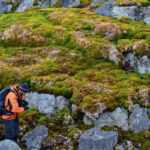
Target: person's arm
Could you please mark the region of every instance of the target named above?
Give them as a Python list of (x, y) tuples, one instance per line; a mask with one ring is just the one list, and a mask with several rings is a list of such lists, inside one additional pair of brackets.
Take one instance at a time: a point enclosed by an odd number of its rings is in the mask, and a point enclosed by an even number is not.
[(24, 108), (19, 106), (17, 99), (17, 97), (13, 94), (12, 93), (10, 99), (9, 97), (9, 102), (10, 102), (12, 107), (11, 112), (18, 113), (24, 112), (26, 110)]

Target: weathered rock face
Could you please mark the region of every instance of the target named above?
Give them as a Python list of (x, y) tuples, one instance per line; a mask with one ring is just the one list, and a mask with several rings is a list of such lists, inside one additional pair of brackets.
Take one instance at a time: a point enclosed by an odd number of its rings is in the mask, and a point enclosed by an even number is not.
[(134, 20), (142, 20), (146, 23), (149, 24), (150, 22), (150, 7), (148, 6), (139, 6), (135, 4), (129, 4), (131, 3), (121, 6), (123, 5), (118, 5), (115, 0), (108, 0), (104, 2), (100, 0), (98, 1), (99, 0), (94, 1), (94, 0), (93, 1), (92, 5), (100, 4), (100, 8), (99, 6), (96, 10), (96, 12), (99, 14), (106, 16), (111, 16), (116, 18), (127, 17)]
[(139, 132), (150, 128), (150, 120), (148, 114), (148, 112), (146, 108), (142, 108), (138, 105), (134, 105), (133, 109), (130, 111), (132, 112), (129, 118), (129, 127), (131, 131), (135, 132)]
[(131, 114), (128, 118), (128, 112), (124, 109), (119, 107), (117, 108), (112, 112), (107, 112), (100, 115), (99, 117), (95, 118), (89, 117), (86, 113), (83, 120), (85, 124), (90, 125), (94, 124), (96, 127), (101, 128), (107, 126), (112, 127), (116, 126), (120, 128), (125, 131), (131, 130), (131, 131), (135, 132), (139, 132), (150, 128), (150, 122), (149, 115), (150, 111), (148, 109), (140, 107), (138, 104), (134, 105), (133, 106), (131, 109)]
[(60, 110), (64, 108), (64, 107), (68, 107), (69, 103), (69, 102), (65, 97), (61, 96), (54, 97), (56, 96), (49, 94), (41, 94), (34, 92), (35, 93), (31, 93), (27, 94), (26, 100), (29, 102), (29, 106), (32, 107), (34, 107), (38, 109), (39, 111), (40, 112), (45, 114), (49, 116), (52, 116), (50, 115), (54, 113), (58, 110)]
[(80, 0), (62, 0), (62, 5), (66, 7), (76, 7), (80, 5)]
[(33, 7), (33, 1), (31, 0), (22, 0), (16, 11), (19, 12), (25, 11), (27, 9)]
[[(110, 0), (108, 1), (104, 2), (106, 3), (102, 2), (102, 5), (98, 8), (96, 10), (97, 13), (105, 16), (112, 16), (112, 11), (114, 4), (115, 6), (115, 1), (114, 0)], [(99, 3), (101, 3), (100, 1)]]
[(65, 7), (76, 7), (80, 5), (80, 0), (9, 0), (11, 1), (5, 0), (0, 0), (0, 13), (10, 12), (15, 9), (15, 11), (20, 12), (22, 12), (30, 8), (35, 7), (47, 8), (51, 6), (55, 6), (57, 5)]
[(80, 137), (79, 141), (79, 145), (78, 150), (113, 150), (113, 147), (117, 144), (118, 138), (118, 134), (115, 132), (104, 132), (99, 130), (95, 128), (93, 128), (87, 131), (83, 134)]
[(123, 17), (127, 17), (131, 19), (136, 20), (142, 19), (142, 13), (140, 13), (140, 8), (139, 8), (136, 6), (125, 6), (127, 7), (121, 6), (114, 6), (112, 10), (112, 16), (115, 17), (119, 18)]
[(14, 142), (10, 140), (4, 140), (0, 142), (0, 150), (21, 150), (21, 148)]
[(95, 124), (96, 126), (102, 128), (100, 127), (109, 126), (117, 126), (123, 129), (124, 130), (128, 130), (128, 114), (126, 110), (122, 108), (118, 108), (120, 107), (116, 108), (112, 113), (107, 113), (109, 112), (102, 114), (96, 121), (95, 119)]
[(141, 74), (145, 73), (149, 73), (150, 71), (150, 58), (147, 57), (149, 56), (145, 56), (139, 57), (135, 56), (133, 53), (128, 53), (125, 57), (124, 61), (124, 65), (139, 72), (139, 73), (143, 73)]
[(31, 131), (25, 134), (24, 138), (23, 136), (23, 141), (27, 142), (26, 143), (27, 148), (30, 150), (40, 150), (42, 143), (47, 137), (48, 135), (48, 128), (44, 126), (39, 126), (37, 127)]
[(4, 0), (0, 0), (0, 13), (10, 12), (12, 8), (12, 5), (5, 3), (5, 1)]
[(145, 7), (143, 10), (144, 18), (144, 22), (148, 24), (150, 24), (150, 5), (149, 7)]

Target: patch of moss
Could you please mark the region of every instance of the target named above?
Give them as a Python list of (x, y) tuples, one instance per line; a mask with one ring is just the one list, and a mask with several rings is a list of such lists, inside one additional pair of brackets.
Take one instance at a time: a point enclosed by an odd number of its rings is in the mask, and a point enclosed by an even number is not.
[(120, 5), (124, 5), (128, 6), (133, 5), (140, 5), (145, 6), (150, 4), (150, 1), (148, 0), (128, 0), (130, 1), (126, 0), (128, 1), (124, 0), (117, 0), (117, 3)]
[[(6, 31), (11, 26), (20, 24), (24, 27), (30, 29), (33, 34), (39, 33), (42, 36), (48, 40), (45, 45), (25, 45), (18, 41), (12, 41), (17, 43), (17, 47), (11, 43), (4, 44), (0, 41), (0, 57), (1, 61), (0, 76), (1, 77), (0, 84), (3, 87), (12, 83), (17, 82), (27, 81), (33, 90), (53, 93), (57, 95), (63, 95), (79, 106), (80, 109), (87, 108), (85, 109), (93, 112), (97, 103), (102, 102), (107, 105), (108, 109), (112, 110), (117, 106), (121, 106), (128, 107), (130, 104), (129, 99), (134, 102), (133, 97), (137, 95), (136, 90), (140, 88), (149, 86), (149, 74), (141, 75), (137, 73), (129, 71), (125, 71), (119, 66), (108, 60), (110, 50), (112, 45), (117, 47), (121, 55), (127, 51), (132, 47), (132, 51), (137, 55), (149, 55), (149, 36), (150, 38), (149, 26), (141, 22), (138, 22), (125, 19), (116, 20), (109, 17), (100, 16), (86, 8), (82, 9), (72, 8), (50, 8), (46, 9), (31, 9), (25, 12), (21, 13), (6, 14), (0, 15), (0, 32)], [(120, 33), (118, 37), (112, 40), (107, 37), (105, 32), (112, 31), (113, 24)], [(103, 30), (99, 30), (98, 34), (95, 33), (96, 25), (104, 22), (109, 26)], [(135, 44), (137, 48), (134, 50)]]
[(148, 131), (142, 131), (144, 132), (136, 133), (126, 132), (122, 134), (122, 138), (128, 140), (132, 141), (133, 143), (138, 144), (140, 143), (141, 145), (141, 150), (147, 150), (147, 149), (149, 145), (150, 132)]

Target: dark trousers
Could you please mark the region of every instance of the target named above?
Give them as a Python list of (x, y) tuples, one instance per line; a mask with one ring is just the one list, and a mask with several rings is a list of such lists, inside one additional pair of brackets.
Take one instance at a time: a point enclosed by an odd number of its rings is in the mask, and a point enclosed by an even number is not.
[(17, 142), (17, 138), (19, 131), (19, 121), (17, 117), (16, 119), (12, 120), (4, 120), (5, 132), (5, 139), (9, 139), (14, 141)]

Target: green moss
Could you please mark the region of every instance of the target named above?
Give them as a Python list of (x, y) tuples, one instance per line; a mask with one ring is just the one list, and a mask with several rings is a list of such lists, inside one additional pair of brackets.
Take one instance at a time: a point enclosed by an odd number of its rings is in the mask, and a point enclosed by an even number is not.
[(128, 1), (124, 0), (117, 0), (117, 3), (120, 5), (136, 5), (134, 4), (139, 5), (144, 5), (145, 6), (150, 4), (150, 1), (148, 0), (132, 0)]
[(70, 98), (72, 95), (72, 93), (71, 89), (70, 89), (66, 87), (59, 87), (55, 86), (51, 88), (50, 91), (55, 94), (58, 95), (62, 95), (66, 97), (66, 98)]
[(70, 112), (68, 108), (66, 108), (68, 107), (64, 108), (60, 110), (59, 109), (56, 113), (57, 118), (63, 120), (65, 116), (71, 115), (70, 114)]
[(91, 2), (91, 0), (80, 0), (80, 3), (83, 4), (90, 4)]
[[(128, 71), (130, 72), (124, 71), (121, 67), (116, 65), (108, 60), (109, 53), (108, 50), (113, 45), (117, 46), (121, 56), (129, 48), (136, 44), (141, 45), (132, 51), (137, 55), (150, 55), (147, 45), (149, 45), (149, 39), (150, 35), (149, 30), (149, 25), (145, 25), (144, 23), (123, 19), (118, 20), (98, 15), (90, 11), (86, 7), (85, 9), (69, 8), (50, 8), (48, 9), (31, 9), (25, 12), (21, 13), (6, 14), (0, 15), (0, 32), (7, 30), (12, 25), (17, 25), (19, 24), (26, 28), (30, 28), (33, 34), (39, 34), (45, 38), (47, 42), (42, 45), (23, 44), (19, 41), (12, 41), (7, 44), (0, 42), (0, 57), (1, 61), (0, 78), (1, 76), (0, 86), (3, 87), (12, 83), (17, 82), (27, 81), (33, 90), (53, 93), (57, 95), (63, 95), (70, 99), (82, 109), (83, 108), (92, 111), (96, 108), (97, 103), (102, 102), (106, 104), (108, 108), (112, 110), (117, 106), (121, 106), (128, 107), (129, 103), (129, 99), (134, 100), (131, 98), (138, 94), (135, 92), (140, 88), (150, 86), (149, 74), (142, 75), (142, 76), (134, 72)], [(111, 26), (112, 24), (119, 28), (121, 32), (121, 35), (113, 40), (106, 37), (104, 33), (95, 34), (95, 27), (102, 22), (103, 22)], [(82, 1), (85, 3), (89, 1)]]
[(75, 134), (77, 134), (81, 132), (77, 127), (72, 127), (68, 129), (68, 136), (72, 138), (74, 138)]
[(146, 150), (148, 148), (149, 144), (150, 132), (148, 131), (142, 131), (144, 132), (136, 133), (126, 132), (122, 134), (123, 137), (121, 138), (132, 141), (133, 143), (138, 144), (140, 143), (141, 144), (141, 148), (142, 150)]
[[(43, 45), (36, 44), (32, 45), (32, 41), (26, 44), (24, 44), (20, 41), (13, 40), (13, 41), (0, 42), (0, 88), (4, 87), (15, 82), (28, 82), (33, 91), (46, 92), (52, 93), (56, 95), (62, 95), (70, 99), (73, 103), (77, 105), (79, 110), (85, 110), (93, 113), (99, 109), (98, 104), (103, 102), (110, 111), (119, 106), (127, 108), (129, 107), (130, 103), (138, 103), (141, 105), (145, 105), (138, 95), (137, 91), (144, 88), (149, 88), (150, 82), (150, 74), (141, 75), (131, 71), (125, 71), (119, 66), (108, 60), (109, 53), (108, 50), (113, 45), (117, 47), (121, 55), (136, 44), (141, 45), (137, 48), (132, 50), (136, 55), (150, 55), (150, 51), (146, 48), (150, 43), (150, 37), (149, 26), (141, 22), (132, 21), (124, 18), (118, 20), (98, 15), (86, 9), (68, 8), (51, 8), (47, 9), (32, 9), (22, 13), (4, 14), (0, 16), (0, 32), (6, 31), (11, 25), (16, 25), (21, 24), (25, 28), (29, 28), (33, 34), (39, 34), (47, 40)], [(49, 135), (52, 139), (58, 135), (61, 134), (72, 139), (81, 130), (85, 130), (89, 128), (78, 121), (81, 115), (75, 114), (75, 117), (66, 107), (55, 114), (51, 119), (49, 119), (35, 109), (31, 109), (21, 115), (21, 126), (29, 129), (33, 128), (38, 124), (46, 124), (49, 129)], [(112, 40), (112, 39), (107, 38), (103, 31), (100, 31), (97, 35), (95, 32), (96, 25), (102, 22), (107, 23), (111, 26), (113, 24), (120, 29), (121, 34)], [(146, 150), (149, 145), (148, 139), (150, 134), (145, 132), (137, 134), (129, 133), (123, 133), (122, 139), (127, 139), (132, 141), (135, 143), (142, 143), (142, 149)], [(78, 123), (74, 128), (70, 125), (66, 126), (62, 125), (66, 116), (72, 117), (76, 119)], [(85, 4), (89, 3), (89, 0), (85, 0), (81, 2)], [(107, 29), (104, 30), (108, 33)]]
[(142, 144), (141, 150), (145, 150), (149, 149), (150, 145), (150, 142), (148, 140), (146, 141)]
[(52, 72), (53, 72), (57, 71), (58, 67), (57, 65), (53, 60), (49, 59), (45, 59), (39, 66), (35, 66), (35, 75), (45, 75), (46, 73), (46, 75)]

